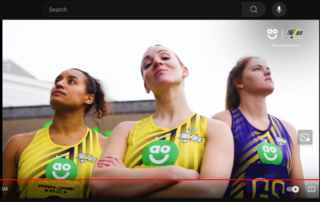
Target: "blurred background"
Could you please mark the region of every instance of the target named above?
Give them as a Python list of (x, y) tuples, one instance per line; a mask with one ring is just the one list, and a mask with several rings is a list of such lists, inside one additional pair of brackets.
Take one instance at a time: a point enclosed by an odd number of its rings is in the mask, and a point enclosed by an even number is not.
[[(3, 20), (3, 136), (3, 146), (12, 135), (38, 130), (52, 121), (53, 112), (49, 104), (49, 94), (55, 79), (62, 71), (71, 68), (78, 68), (101, 80), (108, 97), (111, 112), (103, 121), (93, 119), (92, 116), (86, 116), (85, 121), (88, 126), (107, 136), (117, 124), (123, 121), (141, 120), (155, 112), (154, 94), (145, 92), (140, 71), (142, 56), (148, 47), (157, 44), (166, 46), (175, 52), (189, 70), (190, 75), (185, 80), (185, 91), (188, 103), (192, 110), (202, 115), (209, 117), (225, 109), (226, 85), (228, 74), (239, 58), (246, 56), (257, 56), (262, 58), (270, 68), (275, 85), (275, 90), (267, 99), (268, 113), (293, 124), (297, 130), (313, 130), (313, 143), (309, 145), (300, 145), (300, 152), (305, 179), (319, 179), (319, 21), (312, 20), (160, 20)], [(304, 34), (292, 39), (287, 33), (290, 29), (299, 29)], [(317, 181), (306, 181), (308, 185), (320, 183)], [(270, 34), (269, 29), (278, 30)], [(307, 193), (312, 197), (312, 193)]]

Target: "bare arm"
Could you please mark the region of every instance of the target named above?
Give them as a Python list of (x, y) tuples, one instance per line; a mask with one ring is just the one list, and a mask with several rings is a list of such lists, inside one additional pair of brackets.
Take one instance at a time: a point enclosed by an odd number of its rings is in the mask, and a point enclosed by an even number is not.
[[(140, 197), (146, 195), (175, 183), (179, 181), (173, 180), (168, 181), (166, 180), (150, 180), (144, 181), (140, 180), (120, 181), (108, 180), (104, 181), (90, 181), (90, 189), (93, 197), (119, 197), (123, 198), (130, 197)], [(122, 167), (116, 167), (112, 166), (108, 167), (100, 167), (96, 164), (93, 169), (91, 179), (173, 179), (183, 177), (183, 175), (190, 174), (191, 178), (195, 175), (196, 171), (184, 169), (177, 166), (168, 166), (152, 168), (138, 169), (134, 169)], [(118, 158), (123, 161), (126, 152), (128, 136), (135, 123), (133, 122), (124, 122), (117, 125), (110, 135), (105, 148), (100, 158), (100, 159), (110, 155)]]
[(98, 132), (99, 144), (102, 151), (103, 152), (105, 148), (108, 138), (99, 133)]
[[(209, 119), (208, 121), (207, 136), (207, 140), (202, 161), (200, 173), (200, 179), (230, 179), (233, 164), (234, 152), (233, 140), (232, 135), (230, 130), (226, 124), (220, 121)], [(197, 181), (183, 181), (164, 189), (151, 194), (146, 197), (159, 198), (178, 197), (189, 198), (194, 197), (198, 198), (202, 197), (209, 198), (218, 198), (223, 197), (227, 187), (229, 181), (225, 180), (218, 181), (212, 180), (204, 181), (201, 180)]]
[(216, 114), (213, 117), (212, 115), (212, 119), (220, 120), (221, 121), (226, 123), (229, 127), (230, 128), (231, 128), (232, 120), (231, 115), (229, 111), (230, 110), (227, 110), (220, 112)]
[[(34, 132), (23, 134), (16, 135), (10, 138), (6, 144), (3, 150), (3, 169), (2, 173), (3, 179), (17, 179), (17, 171), (19, 159), (21, 154), (25, 148), (29, 145), (33, 138), (36, 132), (35, 130)], [(3, 198), (7, 198), (11, 197), (13, 198), (18, 187), (17, 181), (16, 180), (12, 181), (8, 181), (2, 181), (2, 187), (7, 187), (8, 191), (1, 192), (3, 193)]]
[[(15, 136), (11, 138), (10, 138), (8, 142), (6, 144), (3, 150), (3, 159), (2, 157), (3, 164), (2, 162), (3, 168), (2, 175), (3, 179), (17, 179), (17, 165), (15, 161), (17, 152), (17, 146), (16, 146), (18, 142), (16, 137)], [(2, 187), (6, 187), (8, 191), (4, 191), (2, 192), (3, 196), (3, 198), (13, 198), (16, 191), (18, 187), (17, 181), (13, 181), (9, 180), (11, 181), (2, 181)]]
[[(299, 148), (297, 133), (294, 127), (289, 123), (283, 120), (281, 120), (281, 121), (285, 127), (291, 137), (292, 141), (292, 165), (290, 175), (289, 174), (290, 179), (304, 179), (303, 174), (302, 166), (300, 156), (300, 146)], [(290, 192), (290, 197), (293, 198), (308, 198), (305, 187), (304, 181), (297, 180), (299, 181), (290, 181), (290, 187), (297, 186), (299, 187), (299, 192), (297, 193)]]

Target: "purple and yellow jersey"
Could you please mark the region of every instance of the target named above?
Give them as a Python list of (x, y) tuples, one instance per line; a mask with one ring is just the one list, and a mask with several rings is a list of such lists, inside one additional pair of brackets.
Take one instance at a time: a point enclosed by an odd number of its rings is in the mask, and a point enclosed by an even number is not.
[[(273, 116), (268, 115), (270, 122), (268, 129), (264, 131), (258, 130), (250, 124), (238, 108), (233, 109), (229, 109), (232, 117), (232, 123), (231, 128), (234, 139), (234, 163), (231, 176), (231, 179), (257, 179), (255, 180), (231, 180), (224, 196), (226, 198), (288, 198), (289, 194), (287, 188), (289, 185), (289, 180), (279, 180), (282, 179), (289, 179), (292, 163), (292, 142), (290, 136), (283, 125), (280, 120)], [(280, 179), (278, 180), (267, 180), (269, 179)]]

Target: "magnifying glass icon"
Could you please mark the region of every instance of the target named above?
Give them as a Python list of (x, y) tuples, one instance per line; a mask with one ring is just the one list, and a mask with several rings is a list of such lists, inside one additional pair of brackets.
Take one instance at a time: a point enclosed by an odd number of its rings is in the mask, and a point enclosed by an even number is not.
[(251, 6), (250, 9), (251, 12), (253, 13), (257, 13), (257, 7), (255, 6)]

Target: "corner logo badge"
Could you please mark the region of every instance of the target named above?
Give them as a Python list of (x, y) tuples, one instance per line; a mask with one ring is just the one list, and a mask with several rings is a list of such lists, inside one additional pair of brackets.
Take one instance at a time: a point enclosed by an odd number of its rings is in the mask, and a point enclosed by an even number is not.
[(277, 29), (268, 29), (267, 31), (267, 35), (269, 39), (273, 39), (272, 40), (277, 38), (277, 33), (278, 33)]
[(142, 161), (144, 165), (149, 166), (161, 166), (174, 165), (177, 159), (178, 155), (178, 149), (176, 145), (171, 141), (165, 140), (161, 140), (163, 141), (155, 141), (150, 143), (143, 149), (142, 156)]
[(287, 36), (291, 37), (289, 38), (292, 39), (302, 39), (302, 37), (303, 31), (299, 29), (289, 29), (287, 33)]

